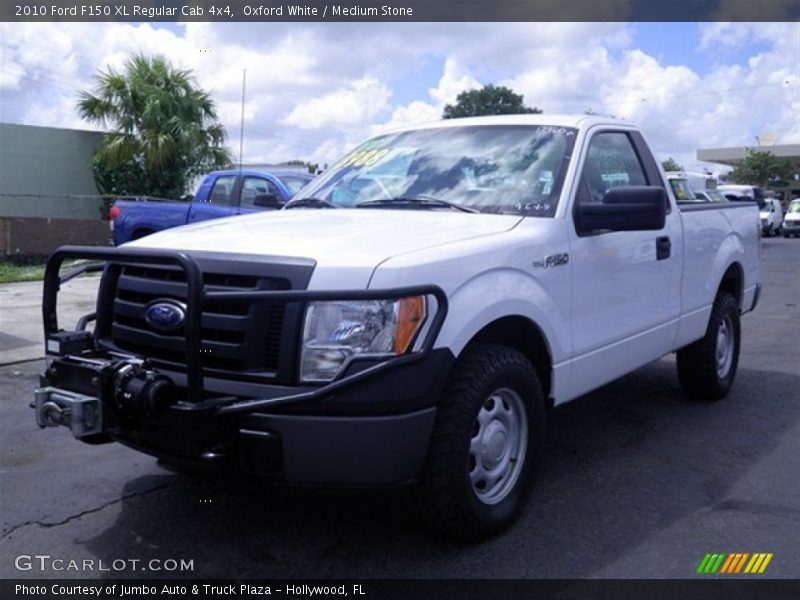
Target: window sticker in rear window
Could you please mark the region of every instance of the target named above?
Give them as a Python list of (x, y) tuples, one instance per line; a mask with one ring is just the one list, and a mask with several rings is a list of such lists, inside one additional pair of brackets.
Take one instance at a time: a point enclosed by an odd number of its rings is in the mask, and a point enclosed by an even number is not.
[(693, 199), (693, 195), (690, 190), (687, 181), (684, 179), (670, 179), (669, 181), (673, 192), (677, 201), (690, 201)]

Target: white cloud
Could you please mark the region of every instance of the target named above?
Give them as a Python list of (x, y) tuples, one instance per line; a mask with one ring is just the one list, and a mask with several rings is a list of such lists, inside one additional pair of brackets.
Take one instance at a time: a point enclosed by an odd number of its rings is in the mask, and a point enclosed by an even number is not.
[(302, 129), (319, 129), (326, 126), (358, 126), (367, 124), (387, 109), (391, 92), (385, 84), (371, 77), (365, 77), (348, 83), (349, 85), (299, 104), (282, 120), (280, 124), (292, 126)]
[(442, 75), (436, 88), (428, 88), (429, 101), (415, 100), (406, 105), (396, 107), (388, 121), (383, 123), (376, 124), (372, 129), (373, 135), (394, 129), (439, 120), (446, 104), (454, 103), (459, 93), (472, 89), (480, 88), (482, 84), (465, 68), (452, 58), (448, 58), (445, 62)]
[(438, 87), (429, 89), (429, 93), (432, 98), (438, 102), (438, 106), (443, 108), (445, 104), (454, 102), (459, 93), (473, 89), (480, 88), (482, 84), (465, 68), (455, 60), (448, 58), (445, 62), (442, 78), (440, 79)]
[[(88, 129), (75, 113), (76, 90), (90, 89), (92, 74), (109, 66), (120, 67), (132, 52), (163, 53), (179, 67), (193, 69), (201, 86), (215, 94), (221, 118), (237, 151), (241, 106), (242, 69), (248, 69), (245, 114), (245, 162), (265, 162), (299, 158), (330, 162), (372, 133), (439, 118), (445, 103), (453, 102), (459, 92), (488, 83), (506, 85), (524, 95), (525, 103), (548, 113), (593, 111), (620, 116), (642, 126), (658, 152), (691, 164), (697, 148), (750, 143), (761, 132), (776, 132), (783, 143), (800, 142), (800, 23), (705, 23), (698, 26), (696, 39), (679, 40), (710, 65), (703, 73), (681, 64), (669, 64), (634, 47), (635, 27), (623, 23), (184, 23), (167, 28), (144, 24), (108, 23), (0, 23), (0, 108), (3, 121)], [(742, 57), (742, 48), (749, 48), (750, 55)]]

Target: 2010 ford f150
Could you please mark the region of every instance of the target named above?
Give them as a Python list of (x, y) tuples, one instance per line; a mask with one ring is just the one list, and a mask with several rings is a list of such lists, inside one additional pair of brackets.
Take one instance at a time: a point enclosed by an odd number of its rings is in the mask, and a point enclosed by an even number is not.
[[(512, 116), (448, 121), (383, 135), (366, 142), (314, 181), (280, 211), (193, 225), (157, 234), (116, 249), (64, 247), (56, 251), (47, 265), (43, 307), (49, 364), (34, 398), (39, 426), (67, 425), (75, 436), (91, 444), (114, 440), (167, 460), (190, 461), (256, 473), (287, 483), (385, 485), (416, 482), (425, 512), (444, 533), (478, 539), (506, 527), (520, 511), (537, 470), (548, 406), (570, 400), (676, 350), (679, 381), (688, 396), (711, 401), (727, 395), (736, 374), (740, 347), (740, 315), (754, 309), (759, 296), (759, 221), (756, 203), (679, 204), (639, 130), (629, 124), (592, 117)], [(74, 331), (60, 330), (55, 315), (59, 283), (86, 269), (102, 270), (96, 314), (83, 318)], [(69, 257), (105, 260), (59, 277), (61, 261)]]

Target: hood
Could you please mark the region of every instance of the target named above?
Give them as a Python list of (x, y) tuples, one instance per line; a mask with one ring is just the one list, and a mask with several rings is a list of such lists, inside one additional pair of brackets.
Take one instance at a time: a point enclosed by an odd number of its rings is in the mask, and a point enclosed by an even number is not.
[(318, 266), (367, 267), (371, 270), (384, 260), (403, 254), (475, 237), (494, 234), (510, 230), (520, 222), (520, 216), (471, 214), (452, 211), (372, 209), (292, 209), (219, 219), (166, 230), (125, 245), (131, 247), (210, 252), (222, 252), (308, 258), (315, 260)]

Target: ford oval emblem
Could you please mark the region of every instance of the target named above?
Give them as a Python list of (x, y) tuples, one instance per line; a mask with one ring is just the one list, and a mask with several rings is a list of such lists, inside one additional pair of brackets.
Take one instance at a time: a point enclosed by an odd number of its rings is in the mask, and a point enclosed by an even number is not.
[(148, 325), (155, 329), (163, 331), (175, 331), (184, 325), (186, 317), (186, 305), (182, 303), (172, 300), (156, 300), (146, 307), (144, 318)]

